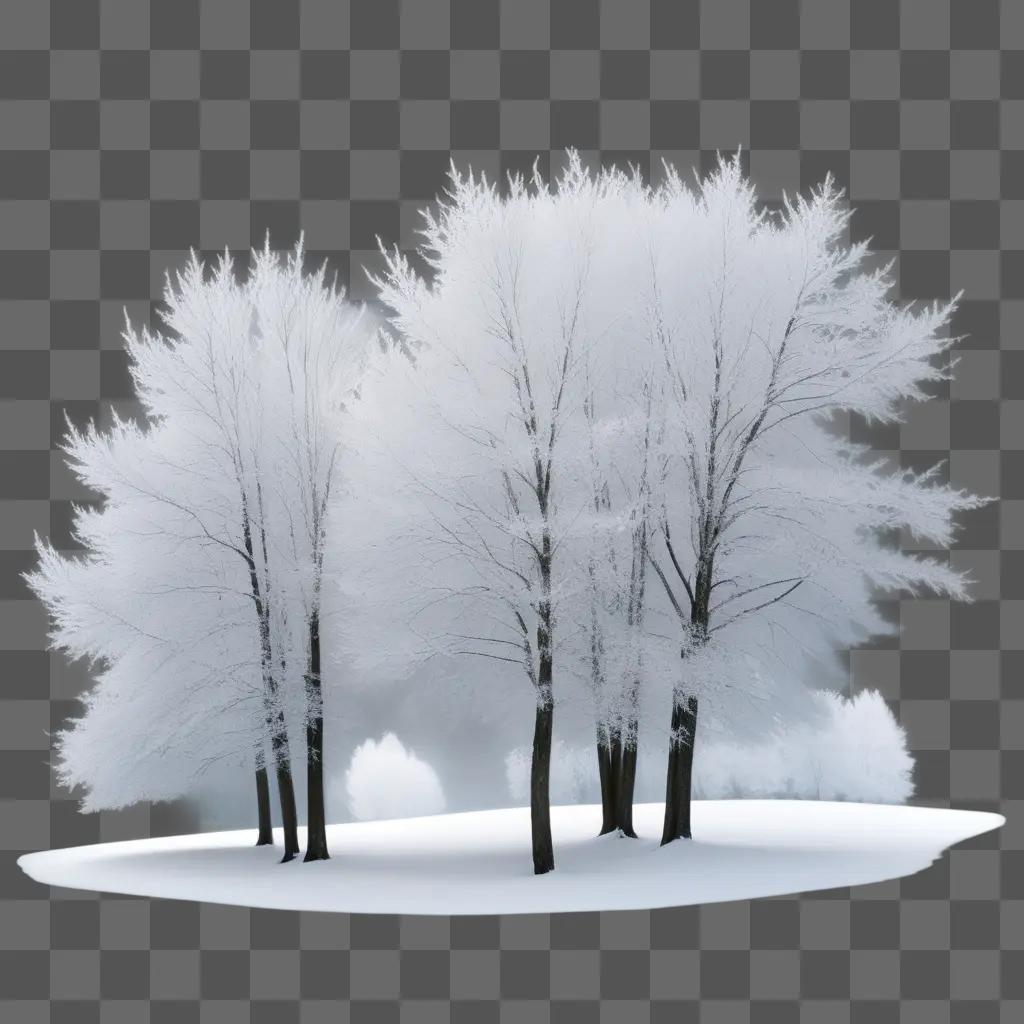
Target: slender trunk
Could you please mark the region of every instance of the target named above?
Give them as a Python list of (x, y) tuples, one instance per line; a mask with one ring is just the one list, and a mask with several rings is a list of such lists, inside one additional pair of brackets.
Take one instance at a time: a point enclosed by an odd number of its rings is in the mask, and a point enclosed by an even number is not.
[[(617, 791), (616, 821), (621, 836), (637, 839), (633, 824), (633, 806), (637, 766), (639, 730), (639, 698), (643, 667), (642, 658), (638, 649), (627, 694), (627, 704), (620, 731), (621, 765)], [(633, 536), (633, 552), (627, 623), (633, 635), (638, 635), (643, 623), (648, 542), (647, 520), (648, 508), (645, 498), (644, 508)], [(646, 479), (646, 455), (644, 477)]]
[(692, 771), (697, 727), (698, 701), (696, 697), (689, 696), (681, 713), (681, 723), (687, 733), (680, 752), (680, 801), (678, 821), (679, 838), (691, 838)]
[(612, 785), (611, 791), (614, 825), (617, 830), (619, 824), (620, 802), (620, 794), (622, 778), (622, 748), (621, 733), (617, 725), (609, 729), (610, 737), (610, 761)]
[(293, 860), (300, 851), (298, 836), (298, 819), (288, 739), (284, 728), (283, 713), (281, 713), (281, 720), (272, 737), (272, 747), (282, 820), (284, 843), (283, 863)]
[(255, 756), (255, 773), (258, 816), (258, 835), (256, 846), (273, 845), (273, 838), (269, 781), (262, 743), (257, 746)]
[(680, 706), (677, 699), (673, 696), (666, 780), (666, 790), (662, 842), (662, 846), (678, 834), (679, 807), (679, 745), (677, 739), (680, 720)]
[(536, 709), (531, 771), (531, 823), (534, 874), (544, 874), (554, 869), (554, 862), (550, 807), (550, 772), (553, 726), (553, 618), (551, 602), (552, 543), (547, 524), (546, 492), (540, 508), (545, 519), (539, 563), (541, 578), (541, 599), (539, 603), (537, 633), (538, 669), (536, 679)]
[[(698, 700), (696, 696), (683, 694), (678, 688), (673, 691), (672, 723), (666, 781), (666, 802), (661, 845), (665, 845), (679, 838), (691, 838), (691, 802), (693, 757), (697, 726)], [(694, 577), (690, 621), (691, 631), (689, 639), (692, 644), (702, 646), (708, 642), (714, 558), (708, 554), (698, 557), (698, 567)], [(701, 551), (707, 551), (711, 544), (711, 527), (706, 520), (702, 530)], [(685, 661), (692, 647), (684, 646), (679, 653)]]
[(255, 558), (249, 514), (243, 495), (243, 535), (251, 589), (257, 621), (264, 689), (263, 694), (266, 722), (269, 733), (281, 808), (284, 843), (282, 863), (292, 861), (299, 851), (297, 831), (297, 816), (286, 722), (280, 701), (278, 683), (273, 674), (273, 647), (271, 639), (270, 608), (260, 584)]
[(698, 701), (696, 697), (678, 694), (673, 698), (672, 724), (667, 771), (665, 813), (661, 846), (680, 838), (691, 838), (691, 803), (693, 754), (697, 723)]
[(547, 682), (541, 682), (537, 700), (531, 772), (531, 824), (534, 874), (544, 874), (554, 869), (554, 861), (550, 814), (550, 794), (549, 789), (553, 723), (553, 705), (550, 682), (551, 673), (550, 658), (541, 657), (541, 681), (547, 675)]
[(633, 823), (633, 806), (638, 752), (635, 723), (630, 723), (630, 728), (627, 732), (627, 738), (622, 747), (620, 777), (617, 795), (618, 799), (616, 815), (617, 826), (621, 835), (631, 838), (637, 838)]
[(611, 749), (609, 743), (607, 729), (603, 726), (599, 726), (597, 732), (597, 751), (602, 807), (602, 823), (600, 835), (610, 834), (617, 828), (616, 815), (615, 781), (612, 771)]
[(271, 739), (271, 750), (279, 794), (284, 844), (282, 863), (291, 861), (300, 851), (297, 828), (298, 824), (289, 742), (284, 714), (279, 698), (279, 685), (268, 665), (265, 665), (264, 699), (267, 728)]
[(326, 832), (323, 772), (323, 717), (322, 688), (320, 672), (320, 638), (318, 610), (314, 610), (310, 618), (309, 629), (309, 669), (307, 680), (307, 846), (304, 862), (329, 859)]
[[(600, 716), (596, 726), (596, 742), (602, 809), (602, 823), (599, 835), (609, 834), (616, 829), (616, 811), (615, 778), (612, 766), (611, 727), (607, 721), (601, 721)], [(600, 695), (603, 688), (602, 659), (603, 655), (603, 646), (596, 616), (596, 610), (592, 607), (591, 644), (591, 679), (596, 705), (600, 708)], [(591, 578), (594, 574), (594, 570), (591, 566)]]
[(640, 678), (638, 673), (629, 690), (629, 708), (619, 733), (620, 754), (619, 759), (619, 771), (616, 789), (616, 824), (620, 835), (630, 838), (637, 838), (633, 823), (633, 807), (638, 755), (638, 705)]
[(637, 723), (632, 718), (627, 724), (624, 738), (622, 729), (604, 725), (598, 729), (597, 749), (602, 801), (602, 819), (601, 836), (617, 831), (622, 835), (631, 838), (636, 838), (633, 822), (633, 808), (638, 750), (636, 741)]

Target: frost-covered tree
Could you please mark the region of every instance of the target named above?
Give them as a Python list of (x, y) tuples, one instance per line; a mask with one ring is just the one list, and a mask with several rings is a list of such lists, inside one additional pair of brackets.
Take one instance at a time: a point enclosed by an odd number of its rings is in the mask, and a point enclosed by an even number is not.
[(64, 447), (74, 473), (105, 500), (102, 510), (76, 509), (74, 532), (86, 552), (84, 557), (64, 557), (40, 542), (40, 567), (28, 580), (52, 613), (54, 645), (102, 666), (95, 689), (86, 698), (86, 713), (58, 736), (60, 778), (69, 785), (85, 787), (85, 808), (117, 807), (143, 799), (165, 799), (188, 792), (196, 774), (218, 761), (254, 756), (261, 842), (269, 839), (269, 783), (266, 777), (265, 738), (272, 741), (288, 859), (298, 849), (285, 710), (278, 678), (262, 676), (253, 596), (235, 564), (238, 555), (216, 534), (214, 524), (233, 517), (233, 497), (221, 472), (210, 472), (193, 431), (166, 415), (149, 430), (116, 419), (110, 431), (71, 431)]
[(947, 566), (882, 543), (884, 531), (903, 530), (927, 543), (949, 544), (954, 513), (978, 506), (978, 499), (940, 484), (931, 473), (889, 472), (862, 447), (849, 443), (827, 425), (832, 414), (851, 412), (875, 421), (897, 421), (907, 401), (926, 398), (925, 386), (948, 375), (940, 360), (952, 342), (943, 333), (952, 305), (913, 310), (890, 302), (887, 272), (865, 269), (866, 244), (843, 244), (847, 216), (839, 194), (828, 181), (808, 198), (789, 199), (778, 217), (761, 212), (736, 160), (729, 160), (692, 189), (673, 171), (651, 197), (649, 214), (639, 232), (649, 253), (642, 305), (662, 384), (654, 415), (660, 460), (656, 525), (648, 556), (675, 620), (683, 661), (673, 699), (663, 842), (690, 835), (691, 769), (699, 696), (720, 693), (723, 684), (743, 685), (743, 657), (764, 655), (785, 664), (886, 630), (871, 602), (872, 589), (937, 592), (965, 597), (965, 578)]
[(266, 455), (274, 480), (269, 499), (273, 542), (289, 580), (291, 621), (301, 624), (300, 644), (304, 649), (303, 683), (307, 755), (307, 861), (328, 858), (324, 790), (324, 701), (322, 667), (323, 586), (328, 533), (337, 505), (331, 497), (341, 484), (345, 407), (357, 394), (372, 334), (361, 310), (345, 302), (342, 294), (325, 285), (324, 268), (317, 274), (303, 274), (301, 247), (283, 265), (267, 250), (256, 256), (247, 287), (259, 339), (258, 357), (262, 383), (260, 410), (268, 431)]
[(493, 701), (507, 684), (518, 693), (526, 682), (535, 700), (530, 793), (534, 871), (547, 873), (554, 865), (550, 826), (549, 779), (558, 654), (570, 637), (559, 634), (560, 609), (583, 585), (567, 552), (575, 536), (589, 528), (586, 512), (594, 494), (583, 438), (584, 348), (618, 319), (615, 295), (600, 288), (615, 254), (596, 231), (607, 182), (590, 178), (575, 159), (554, 188), (513, 179), (506, 196), (482, 178), (455, 174), (437, 215), (427, 214), (422, 254), (434, 274), (428, 285), (401, 254), (390, 255), (378, 288), (400, 343), (384, 353), (366, 389), (363, 424), (359, 450), (378, 452), (365, 474), (367, 491), (383, 480), (387, 494), (377, 496), (377, 546), (366, 546), (379, 572), (385, 559), (391, 560), (390, 585), (376, 604), (393, 622), (397, 609), (407, 616), (403, 628), (388, 631), (389, 657), (407, 665), (430, 654), (447, 682), (469, 661)]
[(378, 284), (399, 344), (381, 356), (360, 421), (371, 457), (361, 493), (387, 480), (367, 558), (393, 561), (376, 625), (376, 665), (408, 666), (425, 653), (435, 659), (435, 678), (449, 685), (464, 672), (458, 658), (485, 659), (489, 702), (505, 700), (504, 672), (525, 672), (537, 697), (530, 787), (536, 871), (551, 869), (548, 797), (554, 694), (575, 728), (583, 692), (596, 728), (604, 830), (632, 834), (631, 809), (640, 731), (651, 728), (660, 699), (670, 704), (669, 757), (664, 842), (687, 835), (698, 702), (715, 722), (771, 733), (809, 697), (803, 683), (839, 649), (888, 629), (871, 600), (879, 588), (964, 595), (965, 580), (946, 566), (892, 549), (882, 536), (900, 528), (927, 542), (948, 543), (954, 514), (979, 502), (924, 475), (891, 472), (833, 429), (836, 413), (891, 420), (942, 376), (949, 306), (914, 311), (890, 303), (886, 273), (864, 270), (866, 247), (843, 245), (846, 215), (831, 184), (774, 215), (761, 214), (735, 160), (690, 189), (672, 170), (657, 189), (611, 171), (590, 177), (571, 154), (567, 174), (553, 186), (513, 181), (505, 197), (484, 181), (456, 175), (437, 215), (427, 217), (423, 255), (434, 278), (428, 285), (397, 255)]
[[(119, 726), (119, 711), (153, 698), (165, 707), (168, 751), (193, 754), (196, 734), (181, 723), (201, 712), (209, 752), (255, 751), (262, 834), (267, 780), (260, 774), (264, 736), (269, 740), (281, 800), (286, 861), (299, 852), (288, 720), (307, 729), (308, 860), (326, 857), (322, 780), (323, 711), (319, 627), (327, 498), (337, 475), (341, 435), (336, 418), (355, 381), (367, 333), (356, 310), (320, 274), (303, 275), (301, 248), (283, 262), (267, 249), (255, 254), (247, 280), (238, 282), (227, 256), (209, 274), (196, 257), (167, 284), (164, 318), (169, 333), (125, 332), (138, 396), (153, 425), (149, 430), (118, 421), (110, 432), (73, 433), (67, 449), (75, 472), (107, 500), (101, 513), (79, 513), (77, 524), (88, 553), (83, 561), (68, 562), (46, 548), (33, 584), (55, 614), (57, 643), (72, 652), (103, 658), (110, 666), (87, 703), (86, 713), (62, 738), (63, 773), (98, 795), (98, 752)], [(238, 707), (234, 680), (241, 679), (250, 712), (242, 723), (223, 714), (223, 707)], [(197, 651), (207, 652), (197, 679), (179, 669), (196, 661)], [(141, 649), (153, 667), (148, 673), (130, 665)], [(138, 773), (135, 800), (150, 795), (145, 775)], [(205, 651), (209, 632), (227, 647), (217, 652)], [(125, 644), (111, 645), (119, 622), (127, 634)]]
[[(214, 558), (192, 558), (164, 507), (147, 501), (108, 502), (101, 512), (78, 510), (75, 533), (88, 552), (83, 558), (65, 557), (44, 546), (32, 584), (53, 615), (52, 642), (73, 657), (88, 657), (99, 669), (96, 687), (85, 697), (86, 713), (57, 737), (59, 779), (70, 787), (83, 786), (85, 810), (122, 807), (140, 800), (172, 799), (188, 792), (200, 774), (216, 763), (255, 760), (261, 843), (269, 839), (269, 788), (266, 778), (263, 718), (255, 639), (246, 611)], [(117, 458), (128, 460), (126, 447), (118, 446)], [(133, 453), (144, 456), (150, 450), (143, 443)]]
[[(657, 472), (652, 404), (656, 387), (643, 339), (614, 337), (615, 343), (605, 351), (590, 345), (584, 410), (585, 430), (592, 501), (590, 528), (581, 534), (575, 553), (576, 572), (586, 580), (583, 600), (573, 603), (580, 647), (576, 659), (583, 664), (595, 720), (602, 813), (602, 835), (614, 831), (633, 838), (632, 810), (637, 764), (642, 697), (653, 698), (652, 685), (645, 653), (649, 640), (646, 627), (649, 548), (654, 521), (652, 484)], [(616, 190), (626, 189), (632, 196), (643, 195), (637, 180), (613, 179)], [(626, 288), (622, 305), (628, 312), (631, 292)], [(609, 288), (629, 283), (624, 273)]]

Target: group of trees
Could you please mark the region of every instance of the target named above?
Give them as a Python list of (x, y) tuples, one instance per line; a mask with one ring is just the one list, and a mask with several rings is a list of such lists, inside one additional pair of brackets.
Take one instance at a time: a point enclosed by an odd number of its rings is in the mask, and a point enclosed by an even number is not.
[[(657, 188), (614, 169), (590, 174), (572, 152), (558, 182), (513, 179), (503, 191), (481, 177), (455, 173), (436, 213), (426, 213), (421, 254), (430, 279), (395, 251), (375, 281), (387, 320), (377, 331), (322, 276), (303, 274), (301, 251), (284, 261), (263, 250), (242, 283), (226, 258), (208, 274), (196, 258), (167, 288), (167, 336), (126, 333), (137, 389), (152, 423), (72, 433), (67, 446), (72, 468), (107, 500), (101, 511), (78, 511), (75, 527), (88, 555), (69, 559), (44, 546), (32, 584), (54, 613), (54, 642), (103, 663), (85, 712), (59, 739), (63, 781), (86, 785), (88, 807), (176, 795), (188, 786), (185, 765), (243, 755), (254, 758), (262, 841), (269, 839), (269, 763), (278, 783), (287, 860), (298, 848), (291, 770), (295, 734), (306, 734), (308, 859), (327, 857), (323, 803), (324, 699), (353, 706), (356, 678), (410, 680), (445, 696), (455, 715), (526, 694), (534, 709), (529, 791), (534, 872), (554, 868), (549, 796), (555, 712), (594, 738), (604, 831), (630, 836), (638, 749), (644, 734), (668, 740), (663, 844), (690, 835), (690, 790), (698, 714), (768, 723), (784, 712), (793, 679), (840, 648), (887, 628), (871, 600), (880, 589), (965, 594), (963, 576), (938, 561), (905, 553), (890, 538), (901, 529), (924, 543), (948, 545), (954, 514), (979, 503), (935, 478), (887, 469), (836, 429), (840, 413), (891, 421), (943, 376), (950, 305), (911, 311), (889, 302), (887, 273), (865, 269), (867, 246), (843, 244), (848, 215), (831, 183), (768, 214), (732, 159), (691, 187), (670, 168)], [(323, 631), (325, 601), (338, 611)]]
[(300, 249), (283, 262), (268, 249), (254, 254), (247, 280), (239, 283), (227, 255), (208, 273), (196, 256), (166, 287), (164, 316), (167, 336), (125, 329), (135, 387), (150, 424), (116, 421), (109, 431), (71, 429), (65, 447), (73, 472), (106, 500), (101, 510), (77, 509), (74, 534), (87, 550), (85, 558), (66, 557), (40, 543), (40, 565), (29, 581), (53, 614), (53, 642), (73, 655), (101, 661), (102, 669), (83, 716), (58, 737), (61, 780), (86, 787), (85, 808), (119, 807), (143, 799), (169, 798), (185, 792), (199, 769), (223, 759), (252, 758), (256, 777), (260, 843), (272, 843), (268, 764), (276, 776), (287, 861), (300, 852), (292, 760), (295, 734), (306, 732), (307, 861), (327, 858), (323, 787), (323, 716), (320, 626), (328, 520), (340, 468), (340, 414), (353, 393), (372, 333), (322, 274), (304, 275)]

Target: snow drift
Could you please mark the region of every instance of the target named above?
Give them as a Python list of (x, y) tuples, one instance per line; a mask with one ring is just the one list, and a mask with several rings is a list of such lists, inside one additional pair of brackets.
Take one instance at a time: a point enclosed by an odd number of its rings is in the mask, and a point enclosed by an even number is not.
[(539, 878), (531, 873), (529, 808), (520, 808), (330, 826), (330, 861), (279, 864), (280, 847), (254, 847), (255, 830), (112, 843), (29, 854), (18, 859), (23, 870), (38, 882), (81, 889), (292, 910), (414, 914), (502, 914), (635, 909), (725, 901), (871, 883), (914, 873), (928, 867), (946, 847), (1001, 826), (1005, 820), (997, 814), (932, 808), (809, 801), (697, 801), (693, 808), (694, 839), (659, 847), (663, 805), (642, 803), (634, 809), (638, 840), (596, 835), (602, 819), (600, 806), (555, 807), (551, 816), (558, 868)]

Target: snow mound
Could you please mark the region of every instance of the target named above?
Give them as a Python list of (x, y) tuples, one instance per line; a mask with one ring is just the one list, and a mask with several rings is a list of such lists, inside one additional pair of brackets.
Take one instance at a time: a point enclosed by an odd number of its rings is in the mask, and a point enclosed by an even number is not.
[(634, 808), (638, 840), (596, 835), (601, 809), (593, 805), (556, 807), (552, 812), (557, 870), (540, 878), (531, 874), (529, 810), (517, 808), (330, 826), (331, 861), (279, 864), (280, 849), (254, 847), (254, 829), (112, 843), (22, 855), (18, 863), (30, 877), (44, 884), (127, 894), (288, 910), (443, 915), (536, 913), (650, 908), (736, 900), (872, 883), (925, 870), (950, 845), (1002, 826), (1004, 818), (994, 813), (917, 807), (807, 801), (736, 801), (697, 801), (692, 809), (695, 840), (658, 847), (663, 805), (645, 803)]

